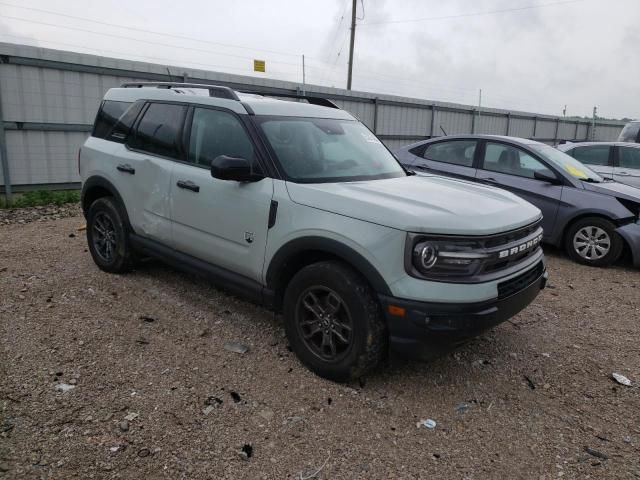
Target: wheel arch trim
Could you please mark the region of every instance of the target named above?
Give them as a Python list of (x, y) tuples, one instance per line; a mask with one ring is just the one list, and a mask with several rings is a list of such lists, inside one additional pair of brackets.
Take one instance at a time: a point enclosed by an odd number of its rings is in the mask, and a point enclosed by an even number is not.
[(101, 176), (96, 175), (88, 178), (83, 184), (81, 192), (81, 204), (85, 218), (86, 218), (90, 204), (85, 201), (87, 195), (93, 188), (101, 188), (107, 190), (115, 199), (124, 217), (123, 219), (130, 232), (133, 232), (130, 222), (126, 206), (117, 188), (107, 179)]
[(363, 275), (377, 293), (387, 295), (391, 294), (389, 287), (383, 277), (375, 267), (362, 255), (349, 246), (336, 240), (317, 236), (307, 236), (291, 240), (280, 247), (272, 257), (267, 268), (265, 279), (267, 287), (275, 291), (278, 287), (279, 275), (287, 261), (306, 251), (321, 252), (334, 256), (350, 265)]

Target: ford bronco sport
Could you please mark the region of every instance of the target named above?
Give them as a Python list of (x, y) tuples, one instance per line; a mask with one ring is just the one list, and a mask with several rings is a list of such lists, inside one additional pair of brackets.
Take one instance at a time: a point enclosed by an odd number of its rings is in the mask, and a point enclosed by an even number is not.
[(342, 382), (362, 375), (379, 362), (389, 348), (405, 355), (424, 357), (434, 345), (454, 345), (509, 318), (529, 304), (546, 284), (546, 268), (539, 243), (542, 236), (540, 210), (511, 194), (494, 188), (431, 175), (418, 175), (404, 169), (387, 149), (361, 122), (323, 98), (306, 98), (307, 103), (266, 98), (217, 86), (163, 83), (138, 83), (108, 90), (100, 107), (93, 132), (79, 152), (79, 168), (83, 182), (82, 203), (87, 222), (87, 239), (94, 262), (104, 271), (119, 273), (129, 270), (138, 256), (157, 257), (177, 267), (208, 276), (215, 284), (283, 313), (287, 338), (301, 361), (319, 375)]

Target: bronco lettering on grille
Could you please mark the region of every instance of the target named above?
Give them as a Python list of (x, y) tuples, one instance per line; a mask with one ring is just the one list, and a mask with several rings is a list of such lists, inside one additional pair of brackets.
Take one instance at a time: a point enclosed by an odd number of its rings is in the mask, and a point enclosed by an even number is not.
[(500, 251), (497, 257), (501, 259), (526, 251), (535, 247), (541, 242), (542, 238), (542, 234), (540, 234), (532, 239), (526, 242), (516, 246)]

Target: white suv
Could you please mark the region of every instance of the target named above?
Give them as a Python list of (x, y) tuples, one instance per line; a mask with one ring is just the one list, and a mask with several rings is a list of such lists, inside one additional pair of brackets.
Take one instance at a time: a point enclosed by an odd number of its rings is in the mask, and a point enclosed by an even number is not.
[(288, 340), (301, 361), (319, 375), (342, 382), (362, 375), (378, 363), (389, 349), (423, 359), (442, 347), (455, 345), (507, 319), (529, 304), (546, 284), (546, 270), (541, 247), (540, 210), (511, 194), (497, 189), (432, 175), (417, 175), (404, 169), (387, 149), (363, 124), (325, 99), (307, 98), (308, 103), (265, 98), (211, 85), (144, 83), (109, 89), (100, 108), (92, 135), (80, 150), (79, 167), (83, 182), (82, 203), (88, 226), (87, 239), (95, 264), (109, 273), (129, 270), (138, 256), (155, 256), (177, 267), (208, 276), (216, 284), (283, 313)]

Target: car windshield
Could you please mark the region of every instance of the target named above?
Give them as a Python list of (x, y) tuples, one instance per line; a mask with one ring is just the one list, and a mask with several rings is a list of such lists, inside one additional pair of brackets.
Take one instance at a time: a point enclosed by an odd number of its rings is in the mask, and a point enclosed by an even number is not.
[(298, 117), (264, 116), (256, 119), (286, 176), (293, 181), (303, 183), (318, 183), (381, 179), (406, 176), (406, 172), (383, 144), (361, 122), (350, 120)]
[(567, 154), (547, 145), (529, 145), (529, 147), (550, 162), (575, 178), (590, 182), (602, 182), (603, 178), (583, 164)]

